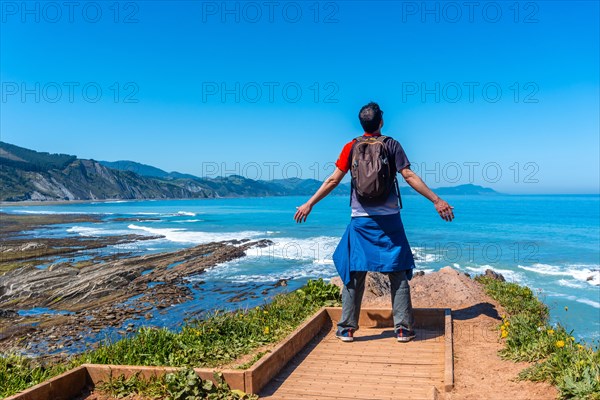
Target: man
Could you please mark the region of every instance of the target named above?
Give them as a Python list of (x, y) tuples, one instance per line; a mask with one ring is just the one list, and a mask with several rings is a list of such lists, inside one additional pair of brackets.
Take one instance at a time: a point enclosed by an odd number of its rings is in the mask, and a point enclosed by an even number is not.
[(368, 142), (382, 141), (387, 158), (383, 163), (391, 166), (394, 181), (398, 171), (412, 188), (432, 202), (442, 219), (449, 222), (454, 218), (452, 207), (433, 192), (410, 168), (410, 164), (401, 145), (392, 138), (381, 137), (381, 129), (384, 125), (383, 112), (376, 103), (371, 102), (360, 109), (359, 117), (364, 133), (362, 138), (358, 138), (345, 145), (336, 163), (335, 171), (306, 203), (297, 208), (294, 218), (297, 223), (305, 222), (314, 205), (329, 194), (341, 181), (349, 170), (353, 168), (353, 175), (351, 195), (351, 220), (332, 258), (344, 284), (342, 292), (342, 316), (335, 336), (345, 342), (353, 342), (353, 334), (358, 328), (358, 321), (367, 271), (375, 271), (387, 274), (390, 280), (395, 333), (398, 342), (407, 342), (414, 338), (414, 319), (408, 282), (412, 277), (414, 259), (400, 218), (399, 195), (395, 187), (386, 189), (380, 197), (373, 200), (364, 197), (357, 187), (358, 176), (357, 169), (358, 162), (355, 153), (358, 140), (362, 141), (374, 137)]

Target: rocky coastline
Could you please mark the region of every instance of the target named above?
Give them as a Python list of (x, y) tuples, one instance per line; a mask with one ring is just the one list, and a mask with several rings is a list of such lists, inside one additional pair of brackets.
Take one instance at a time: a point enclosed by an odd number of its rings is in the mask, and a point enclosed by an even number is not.
[[(59, 223), (74, 222), (99, 222), (97, 216), (69, 215), (18, 216), (1, 213), (3, 227), (0, 233), (2, 240), (0, 270), (5, 272), (0, 277), (0, 351), (44, 355), (52, 354), (53, 359), (67, 356), (67, 352), (61, 353), (62, 349), (84, 346), (88, 337), (108, 328), (113, 328), (122, 335), (134, 330), (134, 323), (125, 324), (130, 319), (150, 319), (156, 313), (166, 312), (170, 306), (188, 301), (193, 298), (189, 283), (186, 278), (200, 274), (207, 268), (244, 256), (250, 247), (265, 247), (271, 243), (267, 240), (251, 241), (247, 239), (209, 243), (175, 251), (135, 256), (124, 252), (97, 257), (79, 263), (63, 262), (55, 263), (43, 268), (37, 268), (59, 254), (66, 254), (105, 247), (110, 245), (158, 238), (157, 237), (132, 235), (83, 238), (24, 238), (19, 235), (23, 230)], [(43, 309), (51, 312), (22, 316), (17, 311), (23, 309)]]

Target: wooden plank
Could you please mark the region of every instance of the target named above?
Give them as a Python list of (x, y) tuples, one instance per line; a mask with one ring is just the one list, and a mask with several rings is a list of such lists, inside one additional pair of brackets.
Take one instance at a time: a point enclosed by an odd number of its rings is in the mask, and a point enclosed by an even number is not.
[[(168, 373), (175, 373), (183, 368), (177, 367), (137, 366), (123, 365), (84, 364), (94, 385), (103, 381), (107, 381), (112, 377), (124, 376), (126, 379), (138, 374), (142, 378), (148, 380), (153, 377), (160, 377)], [(245, 378), (244, 371), (238, 370), (217, 370), (206, 368), (194, 368), (194, 370), (201, 379), (216, 382), (214, 376), (215, 371), (221, 372), (226, 383), (233, 389), (245, 390)]]
[(427, 396), (431, 393), (431, 386), (419, 386), (421, 387), (412, 386), (408, 383), (401, 385), (392, 385), (362, 384), (358, 381), (353, 384), (338, 381), (326, 383), (318, 384), (314, 382), (296, 383), (286, 382), (277, 389), (284, 392), (288, 391), (309, 392), (316, 392), (324, 394), (341, 394), (343, 395), (351, 393), (357, 394), (361, 396), (369, 395), (374, 396), (392, 396), (399, 393), (412, 393)]
[[(382, 390), (391, 390), (410, 389), (415, 388), (415, 391), (419, 392), (418, 388), (423, 388), (424, 392), (429, 392), (428, 387), (438, 387), (443, 389), (443, 381), (428, 381), (412, 382), (408, 381), (402, 382), (391, 382), (361, 381), (360, 377), (355, 377), (354, 382), (362, 382), (361, 388), (367, 390), (364, 388), (375, 388), (374, 392), (369, 389), (369, 392), (374, 393), (381, 393)], [(313, 387), (316, 385), (306, 384), (306, 381), (302, 382), (282, 382), (276, 381), (272, 384), (277, 385), (278, 391), (284, 390), (289, 387), (304, 387), (309, 386)], [(336, 384), (329, 384), (332, 390), (339, 387), (349, 387), (351, 382), (347, 380), (343, 380)]]
[[(331, 400), (329, 399), (344, 400), (361, 400), (386, 399), (372, 394), (365, 396), (354, 394), (350, 395), (340, 394), (320, 393), (318, 397), (316, 397), (312, 394), (306, 394), (294, 392), (282, 392), (274, 395), (261, 396), (261, 399), (278, 400), (305, 400), (310, 399), (312, 400), (319, 399)], [(429, 398), (423, 398), (423, 400), (432, 400)], [(419, 397), (414, 399), (420, 399)]]
[(347, 345), (337, 346), (324, 344), (310, 351), (306, 350), (301, 351), (300, 353), (325, 355), (330, 354), (345, 355), (343, 354), (363, 356), (366, 355), (370, 356), (376, 354), (387, 357), (409, 357), (413, 356), (430, 357), (445, 356), (445, 348), (441, 346), (437, 348), (427, 349), (422, 349), (418, 347), (403, 348), (401, 349), (397, 347), (393, 348), (389, 346), (381, 347), (351, 347)]
[(443, 365), (444, 361), (444, 355), (442, 354), (438, 357), (424, 357), (420, 358), (416, 356), (410, 357), (373, 356), (365, 355), (339, 355), (331, 354), (323, 355), (310, 353), (304, 360), (319, 361), (325, 363), (333, 362), (350, 363), (361, 363), (364, 365), (381, 365), (379, 364), (389, 365)]
[(454, 385), (454, 379), (453, 356), (453, 341), (452, 322), (451, 309), (445, 309), (445, 391), (449, 392), (453, 389)]
[(384, 375), (376, 372), (368, 374), (366, 370), (344, 376), (339, 374), (339, 372), (323, 371), (317, 371), (302, 369), (294, 371), (293, 377), (285, 376), (273, 378), (273, 382), (280, 382), (286, 379), (295, 379), (303, 381), (308, 381), (316, 379), (334, 380), (338, 379), (345, 380), (350, 380), (359, 378), (361, 382), (371, 382), (394, 383), (407, 381), (415, 383), (424, 383), (435, 382), (436, 386), (443, 387), (444, 383), (444, 379), (443, 374), (439, 374), (435, 378), (430, 375), (424, 376), (418, 376), (391, 374)]
[(445, 352), (445, 343), (443, 342), (432, 344), (420, 341), (411, 342), (399, 342), (395, 339), (382, 339), (377, 342), (367, 342), (355, 338), (354, 342), (344, 342), (334, 337), (330, 338), (325, 338), (319, 346), (319, 349), (324, 348), (332, 348), (341, 351), (384, 351), (385, 353), (392, 352), (400, 352), (404, 351), (408, 352), (412, 351), (421, 351), (432, 352), (436, 351), (441, 352)]
[(373, 399), (392, 400), (404, 399), (411, 400), (431, 400), (430, 393), (413, 393), (405, 391), (400, 391), (392, 393), (366, 392), (368, 393), (354, 392), (344, 392), (340, 393), (332, 392), (326, 392), (317, 389), (313, 390), (307, 389), (306, 390), (293, 388), (291, 389), (286, 389), (277, 394), (278, 397), (286, 398), (286, 394), (299, 395), (304, 395), (312, 397), (314, 399), (318, 399), (326, 397), (335, 398), (345, 397), (353, 399), (366, 399), (375, 400)]
[(69, 400), (79, 395), (89, 384), (89, 376), (84, 366), (79, 366), (32, 387), (22, 392), (7, 398), (4, 400)]
[(326, 311), (324, 308), (319, 311), (311, 318), (289, 335), (265, 357), (262, 358), (248, 370), (245, 373), (245, 380), (246, 386), (244, 391), (248, 393), (258, 393), (263, 386), (270, 380), (303, 348), (330, 322)]
[[(377, 374), (381, 376), (406, 377), (428, 377), (438, 379), (443, 379), (444, 375), (444, 369), (441, 367), (432, 368), (426, 367), (428, 368), (415, 369), (407, 370), (403, 368), (399, 368), (373, 369), (374, 368), (369, 369), (369, 374)], [(364, 364), (357, 363), (347, 364), (332, 365), (325, 367), (320, 363), (312, 365), (303, 363), (303, 364), (297, 367), (294, 371), (305, 371), (308, 373), (314, 373), (325, 372), (331, 370), (340, 370), (352, 368), (364, 367)]]

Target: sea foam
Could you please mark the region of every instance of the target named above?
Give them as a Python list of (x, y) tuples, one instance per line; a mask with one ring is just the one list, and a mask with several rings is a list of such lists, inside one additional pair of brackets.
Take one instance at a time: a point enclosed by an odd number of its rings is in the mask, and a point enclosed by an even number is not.
[(598, 265), (578, 264), (566, 264), (564, 267), (547, 264), (537, 263), (530, 266), (517, 265), (519, 268), (530, 272), (532, 272), (543, 275), (558, 276), (569, 276), (578, 281), (585, 282), (595, 286), (600, 285), (600, 270)]
[(132, 233), (127, 230), (109, 229), (94, 227), (74, 226), (65, 230), (70, 233), (76, 233), (81, 236), (90, 237), (96, 236), (119, 235), (127, 235)]
[(131, 224), (127, 227), (132, 230), (146, 232), (151, 234), (164, 236), (166, 240), (179, 243), (187, 243), (200, 244), (218, 241), (241, 239), (247, 238), (252, 239), (258, 238), (262, 232), (252, 231), (228, 232), (214, 232), (190, 231), (180, 228), (153, 228)]

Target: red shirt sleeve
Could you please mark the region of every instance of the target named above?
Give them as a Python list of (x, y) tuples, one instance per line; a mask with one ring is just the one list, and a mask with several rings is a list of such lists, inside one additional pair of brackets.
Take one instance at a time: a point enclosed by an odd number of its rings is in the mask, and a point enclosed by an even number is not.
[(337, 168), (338, 168), (345, 173), (350, 169), (350, 155), (352, 148), (352, 147), (354, 140), (353, 140), (349, 142), (343, 147), (343, 148), (338, 159), (335, 164)]

